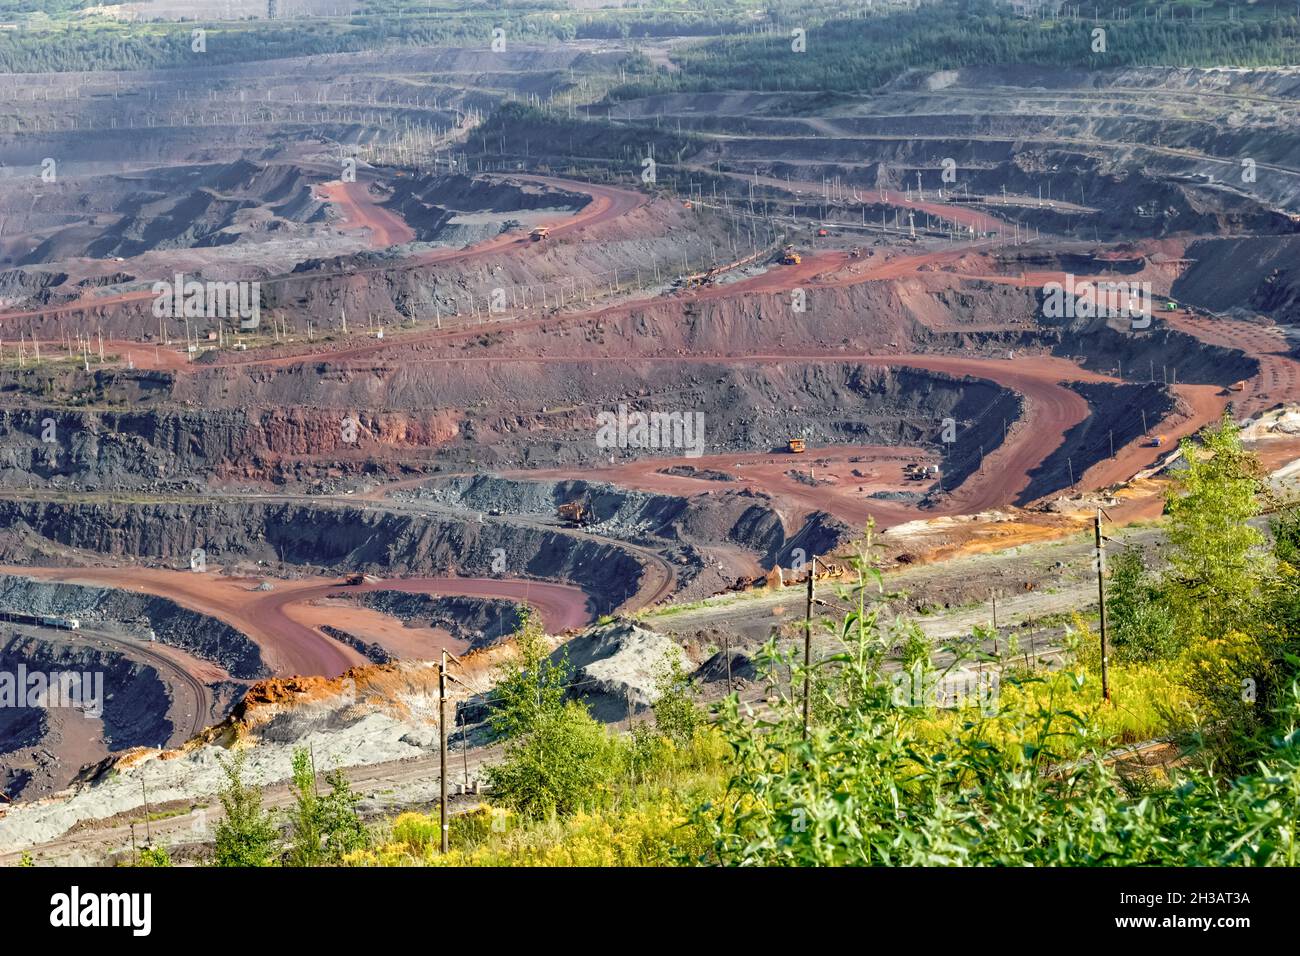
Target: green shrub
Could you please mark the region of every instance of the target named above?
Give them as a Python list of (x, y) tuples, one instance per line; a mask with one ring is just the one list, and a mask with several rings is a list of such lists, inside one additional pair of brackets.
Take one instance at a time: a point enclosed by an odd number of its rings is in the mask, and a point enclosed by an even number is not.
[(263, 810), (261, 790), (244, 783), (243, 778), (246, 756), (245, 751), (237, 751), (231, 759), (220, 762), (227, 779), (226, 786), (217, 794), (225, 815), (215, 826), (215, 865), (226, 867), (256, 867), (272, 865), (275, 861), (279, 833), (268, 812)]
[(529, 817), (572, 814), (582, 806), (597, 804), (621, 771), (622, 757), (620, 745), (611, 739), (603, 726), (592, 718), (581, 705), (571, 702), (558, 708), (545, 711), (533, 721), (531, 729), (508, 744), (502, 761), (487, 768), (487, 774), (495, 799), (505, 806)]

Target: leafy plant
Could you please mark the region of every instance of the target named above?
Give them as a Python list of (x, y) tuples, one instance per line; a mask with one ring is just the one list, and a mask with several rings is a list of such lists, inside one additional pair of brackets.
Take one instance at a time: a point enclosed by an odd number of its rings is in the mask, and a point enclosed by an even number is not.
[(1192, 634), (1218, 638), (1232, 629), (1248, 628), (1254, 619), (1262, 583), (1268, 578), (1269, 566), (1261, 532), (1247, 522), (1261, 511), (1259, 465), (1255, 456), (1243, 450), (1239, 428), (1226, 414), (1218, 425), (1201, 431), (1201, 445), (1189, 438), (1181, 443), (1187, 467), (1173, 482), (1167, 494), (1166, 505), (1169, 516), (1170, 572), (1165, 579), (1170, 604), (1186, 641)]
[(503, 805), (529, 817), (572, 814), (584, 805), (597, 802), (618, 774), (621, 766), (619, 747), (608, 735), (603, 725), (594, 720), (579, 703), (569, 702), (558, 707), (545, 709), (532, 719), (527, 730), (511, 740), (502, 761), (486, 769), (493, 793)]
[(488, 723), (498, 735), (510, 739), (529, 733), (546, 714), (553, 714), (562, 707), (570, 671), (565, 654), (557, 661), (550, 660), (547, 641), (539, 620), (530, 612), (525, 612), (521, 625), (514, 639), (518, 654), (515, 660), (498, 671)]
[(704, 714), (693, 699), (694, 683), (684, 669), (680, 654), (673, 653), (668, 655), (656, 675), (655, 700), (652, 706), (658, 732), (680, 744), (685, 744), (693, 738), (704, 722)]
[(1120, 551), (1111, 561), (1107, 597), (1109, 636), (1114, 645), (1117, 660), (1142, 661), (1166, 660), (1175, 657), (1185, 645), (1187, 633), (1176, 628), (1165, 597), (1156, 581), (1146, 572), (1140, 548), (1129, 547)]
[(369, 844), (369, 834), (356, 809), (361, 798), (352, 789), (345, 775), (338, 769), (326, 773), (324, 778), (330, 790), (322, 797), (317, 793), (315, 772), (310, 753), (306, 748), (297, 748), (293, 756), (293, 788), (296, 802), (289, 814), (292, 839), (286, 855), (286, 863), (297, 866), (337, 865), (348, 854), (364, 848)]
[(228, 783), (217, 794), (225, 816), (215, 826), (215, 865), (233, 867), (256, 867), (273, 865), (280, 833), (263, 807), (261, 790), (247, 784), (243, 781), (247, 752), (240, 750), (231, 759), (220, 762)]
[(165, 868), (173, 865), (166, 847), (145, 846), (139, 849), (135, 863), (137, 867), (156, 868)]

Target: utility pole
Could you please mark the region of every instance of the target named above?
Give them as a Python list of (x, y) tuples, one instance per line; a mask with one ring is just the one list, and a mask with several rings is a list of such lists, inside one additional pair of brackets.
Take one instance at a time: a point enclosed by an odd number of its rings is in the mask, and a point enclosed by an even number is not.
[(817, 558), (813, 556), (810, 562), (808, 572), (806, 598), (804, 662), (805, 669), (804, 676), (803, 701), (803, 739), (807, 740), (810, 734), (810, 702), (811, 684), (810, 679), (811, 653), (812, 613), (814, 598), (814, 584)]
[[(449, 849), (448, 794), (447, 771), (448, 739), (446, 716), (447, 688), (447, 680), (455, 681), (474, 693), (474, 688), (447, 672), (448, 659), (463, 667), (463, 662), (443, 647), (439, 675), (439, 725), (440, 747), (440, 806), (441, 852), (445, 854)], [(465, 778), (468, 784), (467, 752), (463, 758)], [(467, 751), (467, 728), (462, 728), (462, 739)]]
[(724, 632), (724, 656), (726, 664), (727, 680), (727, 691), (729, 695), (732, 690), (732, 683), (731, 660), (729, 648), (729, 632)]
[(146, 833), (146, 844), (151, 847), (152, 843), (150, 820), (150, 814), (144, 777), (142, 772), (141, 779), (141, 783), (145, 825)]
[(1101, 673), (1103, 700), (1110, 702), (1108, 679), (1106, 615), (1104, 588), (1104, 540), (1101, 529), (1102, 509), (1098, 508), (1094, 520), (1097, 577), (1099, 604), (1100, 630)]
[(449, 850), (448, 796), (447, 777), (446, 769), (448, 741), (446, 725), (446, 680), (448, 652), (443, 648), (439, 676), (439, 722), (440, 744), (440, 814), (441, 852), (445, 855)]

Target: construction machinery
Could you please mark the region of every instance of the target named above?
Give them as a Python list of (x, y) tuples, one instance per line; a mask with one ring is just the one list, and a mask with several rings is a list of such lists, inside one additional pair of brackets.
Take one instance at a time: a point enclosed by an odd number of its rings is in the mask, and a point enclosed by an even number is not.
[(534, 241), (546, 240), (549, 237), (550, 231), (548, 227), (535, 227), (530, 234), (530, 238)]
[(803, 454), (806, 450), (806, 443), (804, 438), (790, 438), (787, 442), (787, 449), (789, 453), (796, 454)]
[(705, 271), (676, 278), (673, 284), (674, 290), (689, 289), (711, 284), (722, 270), (718, 267), (714, 266)]
[(1148, 438), (1143, 444), (1147, 447), (1162, 447), (1166, 444), (1167, 440), (1166, 436), (1162, 435), (1155, 435)]
[[(808, 577), (806, 567), (802, 569), (791, 568), (785, 571), (777, 564), (766, 575), (747, 582), (738, 581), (732, 590), (741, 590), (747, 587), (758, 587), (779, 588), (807, 582)], [(816, 570), (815, 581), (844, 578), (848, 570), (845, 565), (818, 557), (816, 561)]]
[(781, 264), (788, 265), (796, 265), (800, 264), (802, 260), (800, 254), (796, 252), (792, 246), (787, 246), (783, 251), (782, 256), (780, 260)]
[(843, 577), (848, 569), (843, 565), (833, 562), (826, 561), (822, 559), (818, 559), (816, 567), (817, 571), (816, 580), (829, 579), (835, 579)]
[(557, 516), (568, 525), (578, 527), (588, 524), (592, 518), (589, 506), (585, 498), (572, 501), (560, 504), (556, 510)]
[(855, 246), (849, 250), (849, 257), (852, 259), (860, 259), (862, 255), (862, 249)]

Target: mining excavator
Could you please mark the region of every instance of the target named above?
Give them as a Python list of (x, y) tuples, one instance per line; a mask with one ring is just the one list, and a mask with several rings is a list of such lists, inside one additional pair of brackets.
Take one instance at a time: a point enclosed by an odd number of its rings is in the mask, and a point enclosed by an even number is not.
[(556, 510), (557, 516), (569, 526), (581, 527), (591, 522), (591, 512), (586, 499), (578, 499), (558, 505)]

